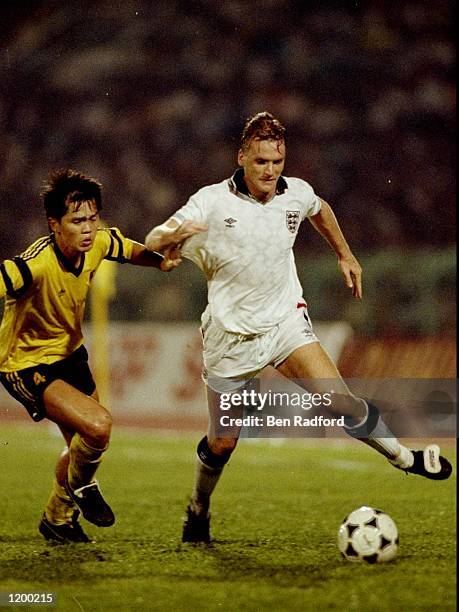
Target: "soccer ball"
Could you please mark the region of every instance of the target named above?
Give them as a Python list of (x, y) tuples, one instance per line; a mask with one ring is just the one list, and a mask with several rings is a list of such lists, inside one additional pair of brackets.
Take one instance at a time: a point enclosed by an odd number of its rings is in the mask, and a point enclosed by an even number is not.
[(338, 547), (343, 557), (349, 561), (373, 563), (390, 561), (396, 556), (399, 542), (398, 531), (395, 523), (390, 516), (380, 510), (365, 506), (362, 506), (349, 514), (344, 520), (338, 531)]

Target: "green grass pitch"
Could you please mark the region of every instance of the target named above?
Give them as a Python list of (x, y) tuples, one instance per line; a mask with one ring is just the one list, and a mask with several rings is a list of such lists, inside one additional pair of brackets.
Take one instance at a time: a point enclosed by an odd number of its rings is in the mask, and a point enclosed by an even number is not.
[[(63, 443), (47, 425), (8, 425), (0, 429), (0, 592), (57, 592), (57, 610), (71, 611), (128, 610), (196, 611), (333, 610), (340, 611), (455, 610), (455, 474), (448, 482), (432, 482), (394, 470), (377, 453), (359, 443), (328, 440), (306, 442), (296, 441), (274, 444), (267, 441), (242, 441), (216, 490), (212, 512), (212, 533), (215, 540), (211, 546), (180, 544), (181, 524), (194, 473), (194, 449), (200, 434), (163, 434), (153, 431), (115, 429), (111, 446), (99, 473), (102, 490), (117, 514), (116, 526), (104, 530), (85, 523), (86, 531), (97, 538), (96, 545), (48, 545), (37, 532), (37, 525), (49, 492), (54, 463)], [(400, 552), (395, 562), (373, 566), (354, 564), (341, 559), (336, 544), (337, 530), (346, 513), (364, 504), (381, 508), (395, 518), (400, 534)], [(455, 454), (451, 444), (445, 453), (452, 460)]]

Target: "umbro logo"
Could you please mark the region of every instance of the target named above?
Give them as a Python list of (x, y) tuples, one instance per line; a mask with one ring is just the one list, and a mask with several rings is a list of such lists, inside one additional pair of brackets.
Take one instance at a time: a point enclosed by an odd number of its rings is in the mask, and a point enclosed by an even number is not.
[(234, 224), (238, 221), (237, 220), (230, 217), (224, 220), (227, 225), (224, 227), (229, 227), (231, 228), (235, 226)]

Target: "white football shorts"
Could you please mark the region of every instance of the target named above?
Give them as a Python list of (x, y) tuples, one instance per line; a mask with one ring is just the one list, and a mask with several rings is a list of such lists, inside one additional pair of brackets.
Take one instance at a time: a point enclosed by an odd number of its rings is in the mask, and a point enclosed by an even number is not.
[(204, 363), (203, 380), (213, 390), (220, 393), (230, 393), (243, 386), (264, 368), (269, 365), (276, 367), (280, 364), (295, 350), (301, 346), (319, 341), (314, 332), (308, 314), (306, 306), (302, 305), (288, 315), (283, 321), (264, 333), (247, 335), (230, 332), (226, 331), (215, 324), (208, 313), (204, 313), (201, 329), (203, 340), (203, 359)]

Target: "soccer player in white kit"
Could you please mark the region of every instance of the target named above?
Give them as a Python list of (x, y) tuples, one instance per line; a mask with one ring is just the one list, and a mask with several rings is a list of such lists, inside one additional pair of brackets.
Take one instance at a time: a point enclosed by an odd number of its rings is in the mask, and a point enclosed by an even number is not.
[(282, 176), (286, 154), (285, 127), (268, 112), (262, 112), (247, 120), (242, 134), (238, 158), (239, 168), (231, 178), (201, 189), (165, 223), (151, 230), (145, 241), (147, 248), (166, 232), (173, 231), (182, 221), (191, 220), (207, 226), (207, 231), (189, 238), (182, 246), (182, 255), (195, 263), (205, 274), (208, 284), (208, 305), (202, 316), (204, 379), (207, 385), (209, 416), (208, 434), (198, 443), (196, 479), (181, 539), (186, 542), (210, 542), (210, 497), (239, 437), (240, 427), (235, 426), (223, 432), (219, 424), (221, 414), (221, 395), (242, 390), (266, 365), (272, 365), (283, 375), (313, 392), (325, 393), (333, 380), (333, 403), (327, 410), (334, 416), (344, 416), (346, 432), (376, 449), (398, 468), (436, 480), (448, 478), (452, 466), (439, 453), (438, 445), (430, 445), (423, 451), (412, 451), (402, 446), (388, 429), (375, 407), (352, 394), (313, 331), (297, 273), (292, 249), (302, 220), (308, 219), (336, 253), (339, 267), (346, 284), (358, 300), (362, 297), (361, 268), (346, 242), (331, 207), (303, 179)]

